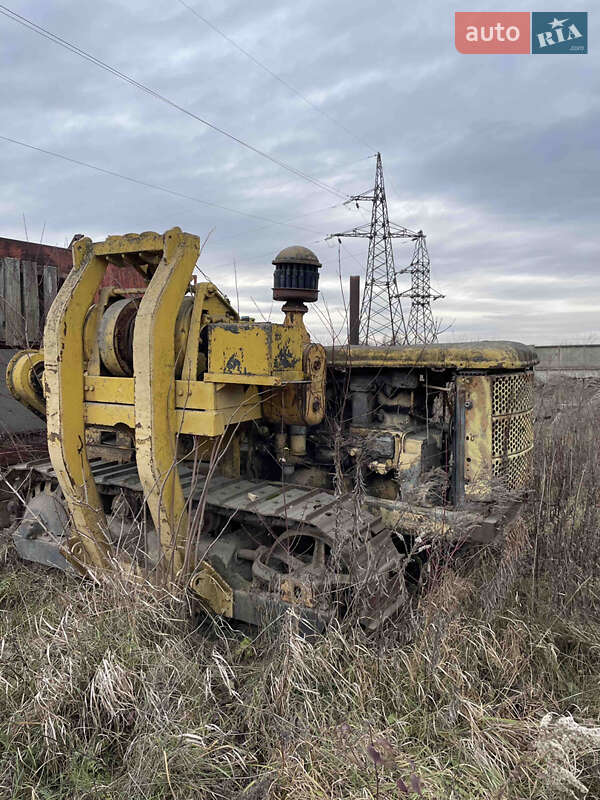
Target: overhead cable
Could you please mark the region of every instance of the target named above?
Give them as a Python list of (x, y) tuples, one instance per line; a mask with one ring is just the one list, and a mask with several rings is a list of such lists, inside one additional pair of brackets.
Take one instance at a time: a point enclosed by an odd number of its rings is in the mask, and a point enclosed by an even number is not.
[(282, 161), (184, 107), (162, 94), (91, 54), (74, 44), (55, 34), (25, 17), (0, 4), (0, 13), (35, 33), (64, 48), (105, 71), (175, 109), (252, 152), (266, 159), (287, 171), (341, 198), (348, 196), (336, 188)]

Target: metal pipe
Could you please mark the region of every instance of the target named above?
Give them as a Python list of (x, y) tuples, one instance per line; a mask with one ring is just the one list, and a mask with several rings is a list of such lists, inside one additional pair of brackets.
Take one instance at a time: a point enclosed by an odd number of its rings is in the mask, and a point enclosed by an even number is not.
[(360, 276), (350, 276), (349, 309), (349, 345), (359, 345), (360, 310)]
[(307, 427), (299, 425), (290, 425), (289, 428), (290, 437), (289, 437), (291, 453), (296, 456), (306, 456), (306, 445)]
[(258, 556), (260, 552), (260, 548), (254, 549), (245, 548), (241, 548), (236, 551), (236, 555), (238, 559), (250, 561), (254, 561)]

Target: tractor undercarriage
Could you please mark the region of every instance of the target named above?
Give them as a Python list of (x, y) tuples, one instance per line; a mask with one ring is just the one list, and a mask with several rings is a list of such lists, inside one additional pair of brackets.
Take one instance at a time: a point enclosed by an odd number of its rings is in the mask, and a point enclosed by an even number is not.
[[(6, 380), (16, 398), (47, 419), (49, 459), (18, 465), (6, 478), (13, 491), (14, 540), (22, 558), (98, 576), (117, 568), (132, 580), (185, 586), (206, 610), (253, 625), (292, 606), (309, 626), (320, 630), (332, 614), (353, 606), (366, 629), (377, 628), (406, 602), (406, 565), (411, 544), (423, 538), (488, 541), (501, 531), (527, 489), (531, 467), (534, 351), (519, 343), (501, 342), (422, 346), (325, 348), (311, 341), (302, 318), (318, 294), (318, 259), (303, 247), (286, 248), (275, 260), (273, 299), (285, 301), (282, 325), (242, 319), (213, 284), (191, 282), (200, 240), (175, 228), (164, 234), (131, 234), (95, 244), (84, 238), (74, 245), (74, 267), (49, 312), (42, 351), (22, 351), (10, 363)], [(146, 290), (97, 289), (108, 264), (135, 266), (148, 281)]]

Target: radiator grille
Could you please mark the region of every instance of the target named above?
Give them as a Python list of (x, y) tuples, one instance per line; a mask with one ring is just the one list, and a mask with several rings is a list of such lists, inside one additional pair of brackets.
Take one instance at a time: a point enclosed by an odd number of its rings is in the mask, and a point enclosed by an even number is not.
[(531, 481), (533, 448), (533, 373), (515, 373), (493, 377), (492, 396), (492, 471), (494, 477), (502, 480), (509, 489), (516, 490), (527, 488)]
[(516, 373), (494, 377), (492, 396), (492, 413), (493, 417), (524, 412), (530, 412), (533, 407), (533, 373)]
[(493, 474), (494, 478), (499, 479), (511, 490), (525, 489), (530, 485), (532, 468), (532, 451), (493, 460)]
[(533, 423), (530, 411), (526, 413), (492, 419), (492, 457), (499, 457), (517, 454), (530, 449), (533, 444)]

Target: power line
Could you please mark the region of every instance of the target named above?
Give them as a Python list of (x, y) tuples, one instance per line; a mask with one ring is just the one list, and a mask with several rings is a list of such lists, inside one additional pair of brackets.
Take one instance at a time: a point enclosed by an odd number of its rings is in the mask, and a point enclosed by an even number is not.
[[(319, 213), (339, 208), (347, 209), (351, 214), (353, 209), (349, 208), (347, 202), (335, 204), (305, 212), (302, 214), (298, 214), (291, 218), (290, 222), (299, 219)], [(256, 227), (251, 228), (232, 235), (228, 235), (228, 240), (234, 239), (258, 231), (264, 230), (270, 226), (271, 222), (269, 225)], [(346, 168), (360, 162), (370, 159), (375, 156), (369, 156), (354, 160), (344, 165), (340, 169)], [(287, 221), (280, 221), (276, 224), (282, 224), (289, 222)], [(348, 251), (351, 257), (358, 261), (354, 255)]]
[(340, 128), (362, 146), (370, 150), (374, 149), (359, 137), (355, 133), (314, 103), (295, 87), (246, 50), (223, 31), (199, 13), (198, 11), (183, 0), (177, 0), (180, 4), (219, 35), (256, 65), (298, 97), (305, 103), (315, 111), (320, 114), (333, 124)]
[[(344, 204), (334, 204), (326, 207), (322, 207), (302, 214), (294, 215), (290, 221), (286, 220), (277, 221), (276, 224), (285, 225), (290, 224), (291, 221), (307, 217), (319, 213), (339, 208)], [(264, 226), (254, 227), (232, 234), (228, 234), (228, 241), (259, 231), (265, 230), (273, 224), (273, 221)], [(304, 229), (316, 234), (315, 230), (307, 228), (302, 228)]]
[[(295, 216), (293, 219), (297, 219), (321, 212), (341, 207), (338, 205), (333, 205), (327, 207), (304, 213), (304, 214)], [(271, 252), (269, 253), (263, 253), (262, 255), (244, 259), (244, 263), (255, 263), (271, 256)], [(357, 264), (362, 267), (362, 265), (356, 256), (341, 243), (342, 247)], [(251, 232), (255, 230), (263, 230), (262, 226), (256, 229), (252, 228), (250, 231), (246, 231), (239, 234), (229, 237), (229, 240)], [(228, 261), (213, 266), (212, 269), (219, 269), (228, 266), (230, 262)], [(320, 244), (330, 238), (326, 236), (325, 240), (320, 239), (307, 243), (313, 245)]]
[(296, 225), (285, 221), (277, 220), (225, 206), (193, 196), (156, 184), (145, 181), (62, 154), (49, 150), (0, 134), (0, 139), (7, 142), (83, 167), (142, 186), (166, 193), (176, 197), (246, 217), (274, 224), (295, 228), (317, 234), (321, 233), (314, 229)]
[(64, 48), (127, 83), (135, 87), (197, 121), (216, 132), (293, 174), (341, 198), (348, 196), (337, 189), (282, 161), (207, 120), (121, 71), (23, 16), (0, 4), (0, 13), (31, 31)]

